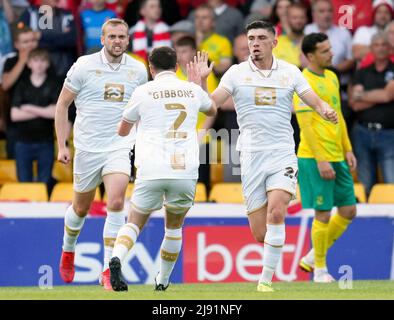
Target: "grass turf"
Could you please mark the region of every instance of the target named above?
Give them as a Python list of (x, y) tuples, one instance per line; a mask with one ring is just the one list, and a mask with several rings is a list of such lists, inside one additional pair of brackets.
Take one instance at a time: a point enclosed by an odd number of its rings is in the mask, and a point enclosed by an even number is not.
[(273, 287), (276, 291), (273, 293), (263, 293), (257, 292), (255, 283), (182, 284), (172, 284), (166, 292), (153, 292), (153, 285), (129, 285), (129, 292), (105, 292), (101, 286), (57, 286), (52, 289), (43, 290), (38, 287), (0, 287), (0, 300), (8, 299), (51, 300), (110, 300), (119, 299), (124, 300), (128, 299), (133, 300), (241, 300), (255, 300), (262, 299), (266, 300), (299, 299), (338, 299), (342, 300), (347, 299), (385, 299), (394, 300), (394, 281), (352, 281), (353, 289), (340, 289), (338, 283), (328, 284), (317, 284), (310, 282), (274, 283)]

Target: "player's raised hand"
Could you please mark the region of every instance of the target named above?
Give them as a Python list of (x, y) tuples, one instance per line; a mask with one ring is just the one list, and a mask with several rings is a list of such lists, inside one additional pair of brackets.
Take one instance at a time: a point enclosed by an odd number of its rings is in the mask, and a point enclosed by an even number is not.
[(321, 117), (322, 117), (326, 120), (330, 121), (336, 124), (338, 123), (338, 116), (336, 112), (329, 104), (324, 101), (322, 101), (322, 102), (319, 109), (317, 110)]
[(68, 147), (63, 147), (65, 148), (59, 149), (58, 154), (57, 160), (62, 163), (65, 164), (71, 163), (70, 162), (71, 160), (70, 151)]
[(197, 64), (192, 61), (186, 65), (187, 75), (188, 81), (191, 82), (196, 83), (196, 84), (201, 86), (202, 82), (201, 74), (197, 65)]
[(198, 65), (197, 66), (200, 72), (202, 79), (206, 79), (213, 70), (214, 65), (214, 61), (209, 64), (208, 52), (204, 51), (200, 52), (199, 50), (194, 58), (194, 63)]

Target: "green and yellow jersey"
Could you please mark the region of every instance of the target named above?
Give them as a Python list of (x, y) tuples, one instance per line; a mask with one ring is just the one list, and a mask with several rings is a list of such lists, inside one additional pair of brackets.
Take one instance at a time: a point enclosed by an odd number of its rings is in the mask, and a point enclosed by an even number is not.
[(201, 51), (207, 51), (209, 55), (209, 60), (217, 65), (219, 64), (222, 59), (232, 59), (233, 54), (232, 53), (232, 46), (230, 41), (226, 37), (219, 35), (213, 32), (210, 36), (205, 39), (200, 45), (198, 49)]
[(323, 75), (319, 75), (306, 68), (303, 72), (303, 74), (313, 89), (321, 99), (327, 102), (338, 114), (338, 124), (334, 124), (321, 118), (318, 113), (308, 106), (296, 95), (294, 97), (294, 106), (301, 133), (301, 139), (297, 155), (301, 158), (314, 158), (318, 161), (323, 161), (336, 162), (343, 161), (345, 153), (352, 150), (351, 143), (347, 132), (347, 128), (341, 110), (339, 83), (338, 79), (334, 72), (326, 69)]
[(301, 67), (301, 56), (302, 54), (300, 45), (296, 43), (292, 40), (286, 35), (280, 35), (278, 38), (278, 42), (277, 46), (273, 49), (273, 54), (274, 54), (276, 58), (280, 59), (295, 65), (299, 67)]

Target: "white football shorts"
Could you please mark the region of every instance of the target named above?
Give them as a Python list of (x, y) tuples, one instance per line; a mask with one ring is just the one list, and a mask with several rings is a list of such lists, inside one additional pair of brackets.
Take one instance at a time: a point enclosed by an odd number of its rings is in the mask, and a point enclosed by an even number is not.
[(89, 152), (78, 150), (75, 151), (73, 173), (74, 171), (74, 191), (81, 193), (88, 192), (95, 189), (102, 181), (102, 177), (109, 174), (120, 173), (130, 176), (131, 169), (130, 154), (130, 149), (120, 149), (115, 151), (98, 153), (96, 152)]
[(247, 213), (249, 214), (263, 207), (267, 201), (267, 192), (278, 189), (286, 191), (291, 194), (293, 199), (295, 199), (296, 193), (298, 167), (297, 158), (294, 151), (287, 149), (283, 150), (267, 150), (255, 152), (241, 152), (240, 158), (242, 187), (244, 198), (247, 208)]
[(148, 214), (154, 211), (161, 209), (164, 202), (164, 205), (169, 212), (177, 214), (185, 213), (193, 205), (197, 181), (196, 179), (167, 179), (147, 180), (135, 179), (135, 185), (131, 199), (131, 204), (134, 208), (134, 209), (143, 214)]

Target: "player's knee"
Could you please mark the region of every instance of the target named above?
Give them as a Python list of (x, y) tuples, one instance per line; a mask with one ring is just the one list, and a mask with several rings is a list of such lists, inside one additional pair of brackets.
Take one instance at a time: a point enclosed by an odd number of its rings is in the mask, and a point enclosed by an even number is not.
[(283, 223), (286, 210), (286, 208), (279, 205), (278, 205), (270, 208), (268, 214), (268, 222), (271, 224), (279, 224)]
[(107, 207), (109, 210), (118, 211), (122, 210), (124, 207), (124, 198), (122, 197), (115, 197), (117, 198), (109, 199), (108, 200)]
[(346, 209), (345, 218), (349, 220), (353, 220), (356, 216), (357, 212), (356, 206), (351, 206), (347, 211)]
[(80, 217), (85, 217), (89, 211), (90, 205), (89, 205), (82, 203), (76, 203), (78, 204), (73, 204), (73, 208), (76, 214)]

